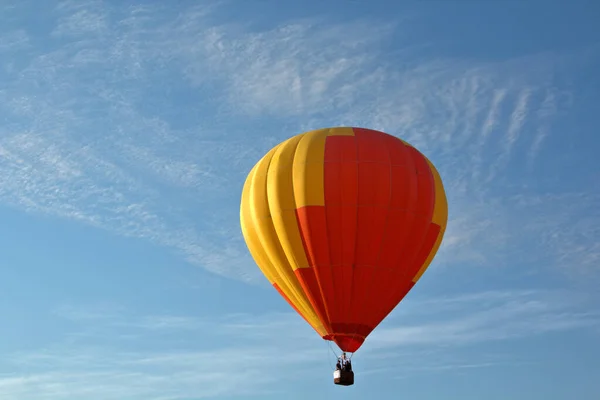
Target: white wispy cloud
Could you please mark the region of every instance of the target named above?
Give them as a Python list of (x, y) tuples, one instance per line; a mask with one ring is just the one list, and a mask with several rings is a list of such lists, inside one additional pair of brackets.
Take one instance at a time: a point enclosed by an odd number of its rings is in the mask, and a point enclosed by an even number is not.
[[(168, 399), (277, 394), (273, 384), (285, 378), (287, 389), (329, 374), (333, 356), (325, 343), (295, 313), (237, 314), (210, 317), (183, 315), (141, 315), (118, 306), (83, 307), (64, 306), (55, 313), (58, 318), (67, 318), (72, 331), (66, 331), (63, 340), (44, 348), (0, 355), (0, 370), (13, 372), (0, 374), (0, 396), (4, 399), (36, 398), (58, 400), (82, 397), (89, 399)], [(464, 293), (460, 295), (409, 301), (399, 314), (377, 328), (354, 358), (356, 371), (364, 381), (374, 374), (392, 379), (419, 374), (452, 371), (456, 373), (469, 368), (507, 368), (539, 362), (531, 356), (516, 357), (499, 354), (493, 348), (474, 354), (453, 351), (475, 345), (535, 337), (548, 333), (578, 330), (599, 326), (600, 316), (596, 311), (581, 311), (588, 309), (585, 297), (570, 293), (533, 290)]]
[(523, 270), (511, 272), (524, 275), (550, 273), (557, 271), (578, 281), (597, 280), (600, 255), (598, 245), (600, 215), (595, 205), (600, 201), (597, 195), (583, 192), (559, 192), (536, 194), (526, 191), (522, 194), (485, 199), (464, 204), (459, 204), (450, 219), (444, 245), (440, 250), (438, 264), (445, 267), (451, 267), (457, 264), (464, 266), (483, 266), (510, 267), (514, 262), (527, 267)]
[(496, 174), (498, 169), (506, 166), (514, 146), (528, 118), (529, 108), (529, 103), (533, 92), (529, 89), (522, 89), (517, 97), (515, 106), (510, 115), (510, 120), (508, 124), (507, 132), (504, 145), (504, 150), (494, 165), (491, 169), (486, 181), (489, 182), (493, 179)]
[[(360, 21), (330, 23), (315, 19), (284, 21), (260, 28), (215, 16), (219, 3), (202, 4), (176, 12), (162, 5), (120, 6), (98, 1), (76, 2), (56, 2), (47, 18), (52, 32), (12, 30), (3, 31), (0, 113), (5, 122), (0, 129), (0, 202), (19, 209), (70, 218), (124, 235), (145, 238), (180, 252), (186, 259), (213, 272), (250, 281), (261, 279), (243, 244), (238, 225), (239, 195), (245, 174), (259, 157), (277, 142), (304, 129), (341, 124), (368, 126), (405, 137), (433, 158), (447, 184), (452, 216), (445, 248), (463, 247), (463, 252), (446, 251), (448, 261), (483, 260), (478, 240), (515, 245), (512, 236), (501, 232), (485, 239), (489, 226), (501, 224), (504, 214), (491, 208), (499, 199), (489, 194), (507, 179), (506, 170), (522, 142), (530, 145), (529, 161), (540, 155), (555, 111), (566, 104), (552, 77), (557, 67), (544, 56), (496, 62), (425, 59), (413, 42), (397, 43), (394, 53), (407, 59), (404, 63), (388, 57), (387, 39), (402, 27), (395, 23)], [(18, 21), (35, 2), (22, 2), (5, 13)], [(563, 242), (576, 241), (572, 234)], [(557, 227), (560, 221), (548, 219)]]
[(530, 169), (544, 140), (550, 131), (550, 123), (557, 113), (558, 94), (555, 90), (549, 89), (548, 90), (537, 113), (537, 117), (540, 122), (539, 126), (537, 129), (536, 135), (531, 146), (530, 154), (528, 160)]
[[(59, 311), (59, 315), (68, 317), (71, 322), (79, 323), (79, 330), (66, 335), (65, 342), (36, 352), (19, 353), (6, 358), (12, 370), (26, 371), (22, 373), (0, 375), (0, 397), (8, 399), (22, 399), (35, 394), (36, 398), (57, 400), (83, 396), (89, 399), (154, 399), (213, 398), (224, 395), (234, 396), (257, 395), (273, 392), (273, 385), (281, 379), (281, 370), (294, 370), (298, 377), (310, 372), (315, 363), (327, 363), (325, 351), (321, 348), (310, 348), (321, 339), (303, 340), (303, 334), (310, 338), (310, 328), (302, 324), (297, 315), (281, 314), (262, 316), (232, 315), (221, 318), (201, 318), (185, 316), (139, 316), (122, 310), (118, 312), (111, 308), (110, 313), (68, 307)], [(294, 346), (295, 357), (287, 356), (292, 342)]]
[(560, 267), (571, 276), (579, 275), (589, 279), (597, 276), (600, 257), (600, 248), (598, 238), (600, 238), (600, 227), (598, 223), (600, 219), (600, 211), (597, 206), (600, 202), (600, 197), (592, 193), (553, 193), (540, 195), (532, 197), (522, 196), (516, 196), (515, 201), (522, 210), (532, 215), (530, 224), (524, 228), (525, 234), (533, 240), (539, 247), (540, 253), (545, 255), (547, 261)]
[(575, 296), (567, 299), (561, 293), (530, 291), (522, 292), (489, 292), (443, 300), (439, 299), (412, 306), (415, 311), (423, 307), (423, 311), (431, 323), (417, 323), (405, 322), (402, 327), (384, 329), (374, 332), (369, 344), (372, 347), (411, 346), (417, 345), (442, 346), (471, 345), (478, 342), (486, 342), (527, 337), (553, 332), (567, 331), (599, 326), (600, 314), (595, 311), (581, 311), (586, 303)]

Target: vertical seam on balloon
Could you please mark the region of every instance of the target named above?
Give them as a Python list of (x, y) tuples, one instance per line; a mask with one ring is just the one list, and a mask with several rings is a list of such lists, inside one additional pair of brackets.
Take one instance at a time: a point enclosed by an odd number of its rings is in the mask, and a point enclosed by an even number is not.
[[(351, 271), (350, 289), (350, 293), (347, 293), (345, 289), (345, 285), (341, 285), (343, 289), (342, 294), (342, 300), (339, 309), (341, 321), (348, 321), (351, 310), (351, 302), (353, 283), (353, 271)], [(345, 269), (353, 267), (353, 260), (351, 260), (350, 265), (346, 266), (344, 264), (344, 240), (346, 235), (342, 234), (340, 244), (341, 264), (340, 268), (342, 283), (346, 282), (345, 276), (349, 272)], [(340, 191), (340, 212), (340, 231), (342, 231), (344, 226), (343, 225), (344, 207), (349, 206), (345, 203), (344, 190), (344, 185), (339, 185)], [(338, 170), (338, 178), (341, 182), (344, 166), (344, 157), (343, 146), (342, 149)], [(356, 132), (353, 131), (352, 141), (356, 142)]]
[[(312, 267), (314, 271), (317, 284), (318, 285), (325, 314), (327, 325), (331, 327), (331, 317), (329, 307), (330, 307), (327, 300), (320, 277), (319, 268), (321, 267), (317, 265), (316, 260), (314, 260), (315, 262)], [(322, 182), (323, 187), (321, 188), (324, 196), (325, 185), (324, 168), (324, 163), (321, 166), (323, 175)], [(327, 137), (327, 133), (331, 129), (327, 129), (325, 133), (319, 133), (320, 135), (324, 135), (324, 144)], [(323, 197), (323, 211), (325, 214), (325, 219), (326, 217), (325, 202)], [(323, 161), (324, 161), (325, 143), (323, 146)], [(329, 251), (328, 245), (324, 247)]]
[[(344, 240), (345, 236), (343, 233), (344, 201), (343, 192), (344, 184), (339, 184), (339, 197), (340, 201), (339, 206), (339, 222), (340, 220), (339, 232), (343, 232), (340, 236), (340, 247), (339, 251), (340, 257), (340, 267), (339, 265), (342, 285), (341, 298), (338, 313), (339, 311), (340, 322), (347, 321), (345, 313), (347, 309), (346, 302), (347, 295), (345, 289), (345, 283), (346, 281), (345, 276), (347, 272), (344, 263)], [(342, 182), (344, 150), (344, 146), (341, 146), (340, 153), (339, 165), (337, 169), (338, 174), (337, 178), (339, 182)]]
[(352, 275), (350, 295), (350, 300), (348, 304), (349, 324), (352, 323), (356, 324), (356, 316), (354, 312), (353, 302), (355, 301), (356, 297), (355, 293), (356, 288), (354, 284), (356, 277), (356, 257), (358, 236), (359, 232), (358, 230), (359, 220), (358, 221), (359, 211), (360, 175), (359, 153), (357, 132), (356, 132), (353, 127), (354, 135), (356, 174), (356, 194), (355, 205), (356, 209), (355, 224), (355, 231), (353, 255), (352, 263), (351, 267), (352, 271)]
[[(328, 206), (325, 200), (326, 186), (327, 185), (326, 180), (325, 173), (326, 163), (325, 156), (327, 149), (327, 140), (330, 135), (325, 135), (325, 142), (323, 148), (324, 155), (323, 160), (323, 184), (324, 208), (325, 230), (327, 239), (327, 248), (329, 259), (329, 263), (328, 267), (331, 277), (332, 295), (334, 299), (337, 292), (335, 285), (335, 277), (333, 271), (334, 266), (333, 265), (331, 255), (331, 249), (330, 232), (327, 215)], [(339, 317), (339, 301), (334, 301), (333, 307), (332, 314)], [(330, 327), (333, 322), (331, 316), (327, 311)]]
[[(417, 208), (422, 198), (420, 188), (420, 182), (418, 176), (417, 166), (414, 153), (407, 150), (410, 157), (410, 161), (414, 172), (414, 178), (416, 182), (416, 197), (417, 197), (412, 210), (406, 210), (411, 213), (416, 217), (413, 218), (409, 232), (412, 232), (418, 220), (417, 215), (415, 208)], [(404, 268), (401, 270), (402, 274), (402, 281), (406, 276), (407, 268)]]

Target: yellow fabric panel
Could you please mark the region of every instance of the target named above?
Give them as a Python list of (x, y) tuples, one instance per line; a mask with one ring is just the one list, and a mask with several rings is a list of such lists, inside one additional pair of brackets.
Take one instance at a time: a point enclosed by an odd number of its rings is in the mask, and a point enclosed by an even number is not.
[(269, 204), (274, 226), (281, 245), (293, 270), (300, 268), (308, 268), (309, 264), (302, 240), (296, 214), (296, 207), (292, 177), (293, 173), (293, 161), (296, 150), (302, 136), (298, 135), (280, 145), (272, 158), (267, 181), (267, 189)]
[(440, 226), (440, 231), (433, 247), (431, 250), (429, 255), (423, 265), (413, 279), (413, 282), (417, 282), (429, 266), (437, 252), (441, 244), (446, 228), (448, 216), (448, 208), (446, 195), (441, 178), (437, 170), (427, 157), (425, 157), (433, 175), (435, 188), (435, 204), (432, 218), (432, 222)]
[(302, 287), (296, 277), (281, 246), (270, 215), (267, 187), (267, 178), (272, 157), (281, 145), (278, 145), (263, 157), (252, 170), (248, 177), (242, 194), (241, 219), (242, 229), (249, 249), (259, 267), (270, 282), (277, 284), (282, 291), (296, 307), (313, 328), (322, 336), (327, 334), (303, 291)]
[(352, 128), (344, 127), (335, 128), (321, 129), (304, 133), (300, 139), (293, 162), (293, 189), (297, 208), (301, 208), (307, 206), (324, 206), (324, 161), (326, 136), (354, 136), (354, 132)]
[(297, 208), (308, 206), (324, 206), (324, 175), (323, 171), (324, 157), (325, 141), (327, 130), (316, 130), (304, 134), (301, 138), (296, 151), (296, 156), (293, 163), (293, 189)]
[(327, 136), (353, 136), (355, 135), (352, 127), (333, 127), (335, 128), (324, 129), (328, 131)]
[(448, 207), (447, 200), (442, 180), (435, 166), (431, 163), (429, 159), (425, 158), (430, 168), (434, 178), (435, 192), (435, 202), (433, 214), (432, 218), (432, 222), (440, 226), (442, 230), (446, 227), (448, 216)]
[(249, 205), (250, 189), (252, 181), (252, 178), (256, 170), (256, 165), (250, 172), (244, 184), (242, 194), (240, 216), (242, 233), (252, 256), (265, 276), (272, 285), (276, 281), (275, 277), (273, 274), (274, 268), (261, 245), (254, 225), (251, 221), (252, 217)]

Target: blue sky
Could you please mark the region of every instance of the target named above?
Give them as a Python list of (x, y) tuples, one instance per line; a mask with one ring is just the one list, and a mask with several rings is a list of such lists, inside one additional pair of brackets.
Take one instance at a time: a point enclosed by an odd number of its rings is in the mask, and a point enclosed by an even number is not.
[[(356, 1), (223, 1), (207, 2), (31, 1), (2, 1), (0, 11), (0, 398), (4, 400), (65, 400), (324, 399), (343, 394), (347, 399), (464, 399), (596, 399), (600, 389), (600, 294), (600, 141), (598, 135), (600, 92), (600, 3), (592, 1), (430, 1), (426, 2)], [(357, 385), (343, 389), (332, 384), (330, 347), (303, 322), (266, 282), (248, 254), (239, 229), (239, 200), (246, 173), (265, 152), (283, 139), (309, 129), (340, 125), (364, 126), (397, 135), (417, 146), (437, 165), (446, 185), (450, 211), (447, 235), (433, 265), (401, 305), (372, 334), (354, 358)]]

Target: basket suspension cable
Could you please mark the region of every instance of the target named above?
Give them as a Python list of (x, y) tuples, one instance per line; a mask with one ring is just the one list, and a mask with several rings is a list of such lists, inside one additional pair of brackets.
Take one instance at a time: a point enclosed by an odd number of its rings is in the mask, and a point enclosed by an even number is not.
[(337, 360), (338, 356), (337, 354), (332, 347), (331, 341), (328, 341), (329, 348), (336, 358)]
[(333, 371), (334, 368), (331, 363), (331, 358), (330, 360), (328, 355), (329, 353), (328, 349), (327, 351), (327, 359), (330, 367)]

